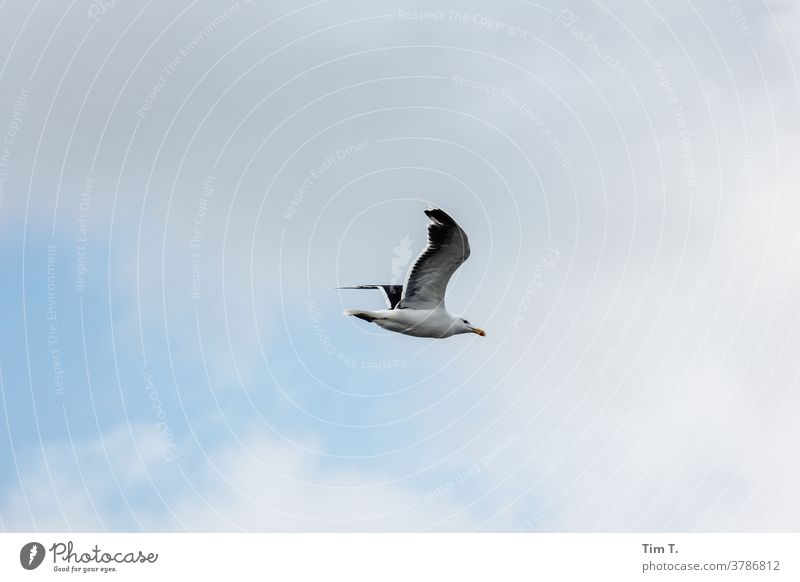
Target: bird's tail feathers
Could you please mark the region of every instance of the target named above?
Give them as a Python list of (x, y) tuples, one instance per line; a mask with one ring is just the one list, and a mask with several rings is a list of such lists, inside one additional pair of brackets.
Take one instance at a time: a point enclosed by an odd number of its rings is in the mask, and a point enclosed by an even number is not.
[(344, 311), (345, 315), (353, 316), (366, 321), (372, 322), (380, 318), (375, 312), (353, 309), (348, 309)]

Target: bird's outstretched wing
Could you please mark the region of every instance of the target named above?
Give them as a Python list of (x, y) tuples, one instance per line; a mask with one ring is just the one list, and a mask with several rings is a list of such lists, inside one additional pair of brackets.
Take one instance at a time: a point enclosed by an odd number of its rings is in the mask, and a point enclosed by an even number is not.
[(387, 306), (390, 310), (395, 308), (400, 300), (402, 292), (402, 285), (390, 285), (363, 285), (339, 287), (337, 289), (380, 289), (383, 293)]
[(398, 308), (431, 309), (443, 304), (447, 285), (451, 277), (461, 264), (465, 262), (470, 255), (470, 249), (467, 235), (451, 217), (442, 210), (432, 208), (424, 211), (431, 221), (428, 227), (428, 241), (426, 247), (417, 259), (408, 274)]

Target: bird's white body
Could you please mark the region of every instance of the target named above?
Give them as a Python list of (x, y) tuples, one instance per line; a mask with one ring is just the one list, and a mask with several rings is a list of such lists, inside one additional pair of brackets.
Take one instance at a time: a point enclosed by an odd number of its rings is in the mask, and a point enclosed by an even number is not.
[(357, 310), (359, 313), (372, 318), (373, 323), (387, 330), (417, 337), (444, 338), (460, 333), (471, 331), (464, 328), (461, 317), (454, 316), (441, 306), (433, 309), (399, 309), (372, 311)]

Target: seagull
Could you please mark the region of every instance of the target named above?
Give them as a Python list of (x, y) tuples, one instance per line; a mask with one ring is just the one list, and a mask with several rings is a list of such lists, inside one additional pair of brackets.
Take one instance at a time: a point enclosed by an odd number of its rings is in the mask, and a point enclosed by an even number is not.
[(485, 336), (485, 332), (462, 317), (450, 313), (445, 309), (444, 300), (447, 285), (453, 274), (471, 255), (467, 235), (447, 213), (437, 208), (428, 208), (425, 212), (429, 219), (427, 245), (408, 273), (404, 285), (358, 285), (339, 289), (380, 289), (385, 297), (388, 309), (376, 311), (349, 309), (343, 313), (377, 325), (387, 330), (417, 337), (436, 338), (446, 338), (457, 334), (472, 333)]

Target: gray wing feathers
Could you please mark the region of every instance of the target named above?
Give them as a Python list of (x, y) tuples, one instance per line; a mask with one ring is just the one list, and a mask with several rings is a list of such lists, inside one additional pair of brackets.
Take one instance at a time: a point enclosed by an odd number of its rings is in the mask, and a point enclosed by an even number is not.
[(395, 309), (401, 298), (402, 292), (402, 285), (359, 285), (357, 286), (339, 287), (339, 289), (380, 289), (383, 293), (388, 309)]
[(459, 266), (465, 262), (470, 255), (470, 249), (467, 235), (451, 217), (440, 209), (429, 209), (424, 212), (432, 220), (428, 227), (428, 244), (414, 264), (407, 277), (402, 298), (398, 306), (400, 308), (431, 309), (443, 303), (448, 282)]

